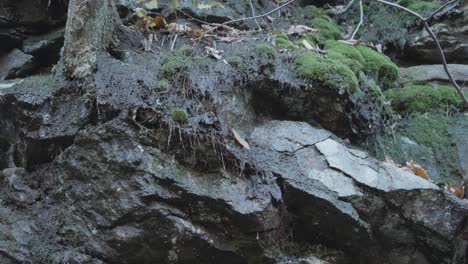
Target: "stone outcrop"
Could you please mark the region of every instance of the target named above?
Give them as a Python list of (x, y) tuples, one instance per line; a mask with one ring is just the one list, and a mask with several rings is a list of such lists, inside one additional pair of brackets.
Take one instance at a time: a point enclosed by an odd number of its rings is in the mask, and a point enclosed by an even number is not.
[[(459, 7), (443, 17), (432, 23), (431, 27), (439, 40), (449, 63), (468, 64), (468, 29), (466, 26), (468, 22), (468, 2), (464, 1), (460, 1)], [(421, 29), (421, 30), (409, 35), (404, 51), (403, 55), (405, 59), (424, 64), (433, 64), (440, 63), (440, 56), (435, 44), (427, 32)]]
[[(391, 164), (380, 161), (357, 146), (383, 126), (386, 116), (382, 95), (376, 83), (360, 82), (357, 91), (345, 91), (339, 82), (331, 84), (300, 78), (295, 71), (297, 51), (283, 51), (262, 41), (267, 35), (260, 34), (248, 41), (234, 44), (218, 42), (215, 48), (223, 51), (223, 59), (210, 58), (204, 49), (194, 45), (190, 36), (179, 36), (177, 41), (166, 32), (158, 31), (150, 50), (142, 50), (143, 33), (131, 27), (116, 31), (112, 37), (105, 32), (86, 32), (87, 45), (81, 47), (72, 42), (86, 26), (103, 29), (113, 24), (116, 13), (112, 13), (108, 24), (83, 23), (78, 16), (69, 21), (65, 36), (65, 53), (71, 56), (74, 77), (92, 76), (84, 81), (67, 79), (65, 65), (58, 63), (53, 73), (0, 82), (0, 263), (58, 263), (94, 264), (121, 263), (304, 263), (460, 264), (466, 262), (467, 208), (464, 202), (437, 185)], [(226, 1), (223, 13), (217, 13), (213, 21), (225, 20), (250, 8), (246, 1)], [(42, 47), (60, 46), (60, 33), (49, 35), (51, 42), (36, 42), (22, 46), (36, 57)], [(115, 9), (107, 1), (98, 1), (78, 11), (98, 10)], [(178, 1), (183, 9), (193, 8), (194, 1)], [(198, 7), (193, 12), (197, 16), (209, 11)], [(118, 38), (117, 47), (107, 45), (113, 37)], [(146, 7), (150, 13), (164, 9)], [(102, 34), (107, 37), (100, 40), (94, 38)], [(96, 48), (89, 53), (82, 52), (89, 48)], [(365, 73), (359, 79), (367, 80)]]

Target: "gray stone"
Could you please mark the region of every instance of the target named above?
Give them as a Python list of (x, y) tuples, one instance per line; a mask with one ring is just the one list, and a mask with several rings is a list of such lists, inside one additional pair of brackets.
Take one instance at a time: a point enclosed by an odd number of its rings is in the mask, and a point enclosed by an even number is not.
[(345, 147), (341, 144), (331, 139), (328, 139), (315, 145), (325, 157), (330, 167), (337, 169), (350, 176), (355, 180), (360, 183), (379, 190), (385, 191), (402, 190), (425, 189), (440, 189), (436, 185), (402, 169), (396, 167), (386, 163), (379, 163), (373, 158), (363, 159), (354, 155)]
[(463, 178), (465, 182), (465, 186), (468, 181), (468, 135), (467, 137), (468, 129), (468, 113), (460, 113), (456, 118), (454, 123), (451, 127), (453, 137), (453, 141), (456, 143), (456, 147), (463, 175)]
[(32, 56), (24, 53), (17, 49), (15, 49), (10, 52), (0, 57), (0, 80), (16, 78), (25, 76), (31, 73), (38, 68), (34, 61)]
[[(407, 68), (400, 68), (400, 82), (404, 84), (408, 84), (412, 83), (417, 84), (425, 84), (432, 81), (440, 81), (450, 85), (448, 77), (442, 65), (439, 64), (435, 65), (423, 65), (415, 66)], [(463, 83), (468, 82), (468, 65), (456, 64), (448, 64), (449, 70), (455, 80), (463, 84)]]
[[(468, 23), (468, 1), (461, 1), (461, 4), (456, 11), (452, 12), (452, 15), (446, 16), (432, 24), (431, 27), (439, 40), (446, 56), (448, 63), (453, 63), (468, 64), (468, 29), (466, 26)], [(423, 29), (408, 36), (408, 40), (404, 52), (406, 59), (416, 61), (420, 63), (430, 64), (441, 63), (439, 51), (428, 33)]]
[(304, 126), (303, 123), (298, 122), (286, 121), (284, 122), (274, 121), (265, 126), (255, 129), (251, 136), (252, 143), (260, 145), (270, 145), (273, 150), (280, 152), (288, 152), (293, 153), (299, 149), (313, 145), (330, 137), (333, 134), (323, 129), (319, 129), (309, 126)]
[(423, 145), (420, 145), (410, 139), (406, 137), (402, 137), (401, 142), (402, 155), (407, 162), (412, 160), (417, 164), (423, 167), (428, 173), (431, 179), (437, 182), (441, 182), (442, 180), (438, 171), (437, 167), (437, 163), (435, 159), (433, 151), (429, 148)]

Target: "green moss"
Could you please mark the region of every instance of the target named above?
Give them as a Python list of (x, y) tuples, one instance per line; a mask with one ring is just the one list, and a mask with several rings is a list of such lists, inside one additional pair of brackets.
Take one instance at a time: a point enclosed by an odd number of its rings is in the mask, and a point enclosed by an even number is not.
[(157, 81), (157, 88), (161, 91), (167, 91), (169, 89), (169, 85), (170, 85), (168, 81), (164, 79)]
[(231, 56), (226, 59), (229, 64), (243, 74), (247, 74), (248, 68), (247, 64), (244, 61), (241, 57), (237, 56)]
[(276, 46), (281, 49), (286, 49), (293, 50), (297, 49), (297, 47), (294, 43), (289, 40), (287, 36), (283, 35), (278, 35), (276, 38)]
[(312, 45), (316, 46), (320, 43), (320, 39), (318, 35), (315, 33), (309, 33), (305, 35), (305, 39), (311, 43)]
[(271, 46), (267, 44), (261, 44), (256, 47), (259, 49), (259, 53), (262, 58), (269, 59), (273, 59), (276, 57), (276, 53), (274, 48)]
[(398, 79), (398, 66), (394, 63), (386, 56), (377, 52), (370, 48), (363, 46), (356, 46), (355, 48), (359, 51), (362, 56), (364, 60), (363, 65), (363, 70), (368, 74), (375, 76), (388, 88), (393, 87), (393, 83)]
[(188, 115), (186, 111), (187, 110), (185, 110), (181, 108), (177, 108), (173, 110), (172, 109), (171, 116), (173, 121), (178, 123), (181, 124), (185, 124), (187, 123), (189, 118), (188, 119)]
[(330, 40), (326, 42), (325, 46), (327, 50), (334, 51), (340, 53), (346, 57), (357, 62), (357, 63), (362, 64), (364, 63), (364, 58), (361, 54), (356, 48), (355, 46), (349, 45), (338, 41), (332, 40)]
[(450, 106), (459, 106), (462, 101), (452, 87), (444, 87), (434, 88), (430, 86), (412, 85), (413, 86), (408, 86), (402, 89), (391, 89), (384, 92), (385, 96), (391, 100), (392, 109), (401, 113), (408, 114), (417, 112), (422, 113), (446, 108)]
[(321, 35), (326, 39), (333, 39), (337, 40), (342, 38), (342, 34), (336, 22), (328, 17), (320, 17), (312, 20), (312, 22), (319, 30)]
[(325, 59), (314, 53), (308, 52), (297, 57), (295, 61), (297, 74), (302, 78), (315, 81), (319, 81), (324, 85), (331, 87), (343, 87), (346, 92), (353, 93), (359, 91), (359, 84), (355, 74), (347, 65), (337, 60)]

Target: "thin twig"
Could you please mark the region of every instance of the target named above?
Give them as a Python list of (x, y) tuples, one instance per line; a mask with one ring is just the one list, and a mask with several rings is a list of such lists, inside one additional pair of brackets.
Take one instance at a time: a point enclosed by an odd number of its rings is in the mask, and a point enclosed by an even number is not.
[(424, 18), (419, 14), (407, 8), (402, 6), (395, 3), (390, 2), (382, 0), (377, 0), (378, 2), (395, 7), (403, 10), (417, 17), (421, 20), (424, 20)]
[(427, 21), (428, 21), (432, 19), (435, 15), (441, 11), (446, 7), (451, 4), (456, 2), (457, 1), (459, 0), (452, 0), (450, 1), (449, 1), (444, 4), (436, 10), (429, 16), (424, 19)]
[(290, 0), (284, 4), (268, 12), (261, 15), (244, 18), (236, 19), (222, 23), (222, 25), (224, 25), (237, 22), (249, 20), (261, 18), (267, 16), (276, 11), (287, 6), (296, 1), (297, 0)]
[(363, 4), (362, 0), (360, 0), (359, 5), (360, 3), (360, 20), (357, 26), (356, 27), (356, 28), (352, 34), (350, 40), (354, 40), (355, 36), (362, 25), (363, 23), (364, 17)]
[[(249, 0), (252, 13), (252, 16), (256, 16), (255, 14), (255, 10), (253, 5), (252, 0)], [(261, 28), (256, 18), (255, 20), (254, 20), (258, 27), (259, 28)]]
[(427, 22), (422, 16), (415, 12), (407, 8), (401, 6), (397, 4), (389, 2), (382, 0), (377, 0), (378, 2), (398, 8), (410, 13), (419, 18), (422, 22), (426, 30), (429, 34), (434, 42), (436, 43), (443, 65), (445, 71), (450, 81), (455, 89), (462, 99), (464, 103), (464, 108), (468, 110), (468, 101), (459, 85), (457, 83), (451, 74), (448, 68), (448, 67), (444, 53), (439, 41)]
[(338, 14), (342, 14), (346, 12), (351, 8), (355, 1), (356, 0), (351, 0), (347, 5), (346, 7), (342, 9), (335, 12), (335, 14), (340, 15)]
[(176, 35), (175, 33), (175, 37), (173, 42), (171, 46), (171, 49), (169, 50), (173, 51), (174, 49), (175, 44), (178, 37), (177, 33)]

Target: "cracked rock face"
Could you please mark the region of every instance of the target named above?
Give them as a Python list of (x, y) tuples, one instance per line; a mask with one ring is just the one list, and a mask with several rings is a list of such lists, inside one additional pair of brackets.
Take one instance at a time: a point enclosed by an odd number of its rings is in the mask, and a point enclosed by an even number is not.
[[(242, 71), (224, 62), (203, 56), (194, 61), (178, 53), (188, 42), (187, 38), (180, 37), (170, 58), (163, 52), (157, 54), (141, 52), (141, 33), (128, 30), (120, 34), (119, 49), (93, 52), (87, 57), (97, 64), (91, 78), (83, 82), (63, 79), (59, 64), (56, 74), (0, 82), (0, 226), (0, 263), (62, 264), (205, 263), (318, 263), (349, 264), (359, 263), (412, 264), (466, 263), (466, 206), (462, 201), (432, 183), (401, 169), (375, 159), (365, 151), (349, 145), (371, 134), (382, 124), (383, 114), (375, 110), (373, 98), (366, 95), (366, 86), (360, 95), (340, 93), (340, 87), (325, 87), (319, 83), (306, 83), (294, 73), (294, 52), (277, 52), (273, 60), (257, 56), (257, 43), (241, 45), (218, 44), (217, 48), (225, 51), (225, 56), (239, 56), (247, 71)], [(222, 16), (239, 15), (250, 7), (243, 2), (222, 1), (227, 5)], [(187, 121), (183, 124), (172, 118), (173, 110), (180, 108), (187, 111)], [(168, 90), (161, 91), (157, 82), (164, 71), (171, 78)], [(232, 134), (233, 129), (250, 145), (242, 147)], [(181, 1), (182, 8), (194, 8), (194, 1)], [(170, 49), (170, 41), (156, 44), (163, 49)], [(80, 21), (75, 21), (76, 31), (84, 28)], [(48, 46), (60, 42), (60, 34)], [(179, 61), (169, 60), (177, 54)], [(130, 5), (135, 1), (120, 1)]]

